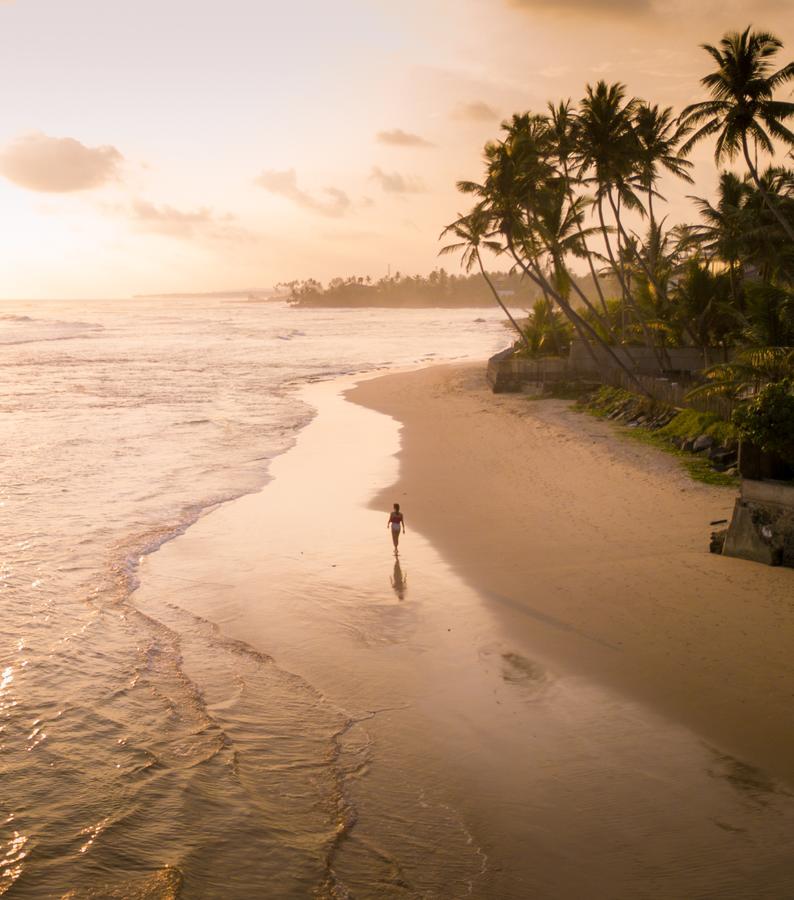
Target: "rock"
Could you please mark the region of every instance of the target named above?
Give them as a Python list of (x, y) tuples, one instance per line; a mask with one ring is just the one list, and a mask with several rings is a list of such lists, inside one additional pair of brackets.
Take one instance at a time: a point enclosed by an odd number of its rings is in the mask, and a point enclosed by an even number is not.
[(716, 467), (720, 467), (726, 469), (736, 464), (738, 458), (736, 453), (726, 448), (712, 448), (709, 452), (709, 457)]
[(711, 553), (718, 554), (722, 554), (728, 531), (728, 529), (726, 528), (711, 533), (709, 549)]
[(701, 435), (693, 441), (692, 451), (697, 453), (711, 448), (715, 442), (711, 436), (707, 435)]
[(693, 449), (695, 443), (693, 439), (685, 439), (681, 445), (680, 449), (687, 452), (691, 452)]

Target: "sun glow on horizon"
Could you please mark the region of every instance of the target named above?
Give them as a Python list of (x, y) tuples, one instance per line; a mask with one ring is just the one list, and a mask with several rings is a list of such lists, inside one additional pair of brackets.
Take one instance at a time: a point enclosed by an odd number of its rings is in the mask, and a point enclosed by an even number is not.
[[(634, 16), (617, 0), (572, 0), (555, 10), (541, 0), (436, 0), (428, 6), (412, 0), (398, 10), (386, 2), (304, 0), (286, 9), (272, 2), (233, 0), (222, 10), (179, 0), (108, 5), (100, 0), (22, 0), (0, 4), (3, 44), (0, 66), (8, 94), (0, 133), (1, 297), (107, 297), (164, 291), (207, 291), (267, 286), (292, 278), (385, 274), (387, 267), (420, 274), (452, 261), (437, 259), (439, 232), (468, 202), (455, 191), (456, 180), (480, 177), (482, 143), (498, 135), (500, 118), (568, 96), (580, 98), (587, 82), (601, 77), (625, 82), (632, 93), (679, 108), (699, 96), (698, 80), (708, 66), (698, 44), (762, 16), (794, 56), (794, 12), (784, 2), (703, 4), (686, 29), (677, 28), (653, 3), (639, 3)], [(685, 219), (688, 193), (710, 194), (718, 181), (707, 146), (696, 153), (698, 190), (671, 188), (671, 212)]]

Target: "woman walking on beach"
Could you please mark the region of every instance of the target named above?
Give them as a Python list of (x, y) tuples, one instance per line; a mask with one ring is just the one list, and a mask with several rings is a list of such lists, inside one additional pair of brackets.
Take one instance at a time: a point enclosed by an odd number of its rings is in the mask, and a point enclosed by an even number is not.
[(398, 555), (398, 545), (400, 533), (405, 533), (404, 516), (400, 511), (400, 507), (399, 503), (394, 503), (393, 508), (388, 520), (387, 527), (391, 529), (391, 533), (394, 546), (394, 554)]

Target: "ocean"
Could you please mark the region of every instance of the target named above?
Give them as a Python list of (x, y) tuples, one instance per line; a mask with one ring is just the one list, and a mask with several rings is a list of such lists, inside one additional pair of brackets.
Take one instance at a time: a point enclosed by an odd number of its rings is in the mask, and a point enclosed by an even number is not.
[[(225, 751), (225, 736), (206, 714), (206, 703), (191, 682), (173, 628), (130, 605), (140, 561), (223, 502), (260, 489), (268, 482), (269, 462), (289, 449), (314, 412), (297, 394), (306, 384), (353, 373), (486, 356), (510, 342), (498, 310), (297, 310), (277, 302), (248, 302), (233, 298), (190, 298), (177, 300), (4, 302), (0, 307), (0, 424), (2, 463), (0, 486), (0, 597), (2, 601), (0, 699), (1, 842), (0, 892), (16, 897), (176, 897), (187, 868), (213, 867), (206, 855), (206, 828), (229, 866), (246, 848), (238, 842), (224, 850), (223, 833), (252, 814), (241, 796), (214, 796), (203, 765)], [(277, 769), (300, 774), (280, 781), (270, 814), (277, 853), (269, 865), (295, 871), (294, 896), (325, 890), (300, 882), (301, 860), (308, 851), (314, 760), (310, 743), (281, 747)], [(344, 735), (345, 723), (304, 685), (286, 674), (268, 680), (267, 708), (292, 709), (325, 754), (330, 737)], [(228, 896), (264, 896), (241, 889)], [(200, 796), (204, 821), (194, 814)]]

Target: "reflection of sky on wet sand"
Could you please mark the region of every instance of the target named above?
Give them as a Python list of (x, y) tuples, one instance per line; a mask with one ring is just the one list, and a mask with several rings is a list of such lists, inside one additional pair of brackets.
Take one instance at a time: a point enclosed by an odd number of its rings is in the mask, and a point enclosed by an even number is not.
[[(314, 385), (305, 396), (321, 410), (293, 450), (273, 463), (274, 481), (260, 493), (224, 506), (144, 563), (138, 605), (158, 618), (165, 603), (220, 624), (220, 633), (267, 653), (279, 667), (297, 675), (351, 721), (343, 741), (358, 763), (340, 776), (356, 822), (334, 856), (334, 871), (355, 896), (370, 896), (387, 868), (419, 895), (446, 890), (477, 897), (578, 896), (596, 897), (641, 896), (784, 896), (794, 847), (794, 800), (786, 790), (749, 766), (706, 746), (697, 735), (612, 690), (558, 669), (538, 652), (549, 623), (534, 622), (538, 646), (511, 632), (412, 527), (396, 561), (383, 526), (385, 510), (368, 509), (366, 500), (396, 476), (397, 423), (340, 400), (337, 385)], [(410, 494), (394, 498), (410, 517)], [(200, 665), (191, 674), (201, 683)]]

